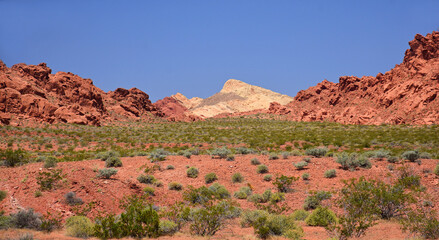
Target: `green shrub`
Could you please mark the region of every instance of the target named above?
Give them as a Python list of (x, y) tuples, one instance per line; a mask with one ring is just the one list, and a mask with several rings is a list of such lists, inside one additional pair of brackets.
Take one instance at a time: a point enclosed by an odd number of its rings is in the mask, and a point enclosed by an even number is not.
[(257, 218), (251, 225), (253, 226), (255, 233), (258, 237), (262, 239), (266, 239), (271, 236), (281, 236), (292, 239), (302, 239), (303, 235), (303, 231), (301, 227), (297, 225), (291, 217), (283, 215), (270, 214), (267, 216), (263, 215)]
[(226, 157), (232, 154), (232, 152), (230, 150), (225, 147), (221, 147), (223, 148), (216, 148), (213, 150), (212, 150), (211, 154), (212, 158), (219, 157), (217, 158), (223, 159), (228, 158)]
[(325, 148), (310, 148), (305, 151), (305, 154), (311, 156), (313, 156), (319, 158), (325, 156), (328, 150), (328, 149), (324, 147)]
[(246, 199), (250, 202), (257, 203), (262, 203), (263, 201), (263, 197), (259, 194), (253, 194), (251, 195)]
[(165, 168), (168, 170), (172, 170), (176, 168), (172, 165), (169, 165)]
[[(169, 154), (170, 156), (170, 152), (167, 151), (161, 148), (157, 149), (156, 149), (149, 153), (149, 159), (151, 162), (164, 161)], [(190, 159), (190, 156), (189, 157)]]
[(279, 156), (275, 153), (270, 153), (269, 158), (267, 159), (271, 160), (275, 160), (279, 159)]
[(419, 155), (419, 159), (432, 159), (432, 155), (430, 153), (426, 152), (421, 152)]
[(222, 185), (218, 183), (215, 183), (210, 186), (209, 187), (208, 189), (212, 192), (213, 196), (217, 199), (223, 199), (230, 198), (230, 194), (228, 190)]
[(336, 171), (335, 169), (331, 169), (324, 172), (324, 177), (327, 178), (332, 178), (336, 177)]
[(254, 165), (260, 165), (261, 164), (259, 160), (257, 158), (253, 158), (252, 160), (251, 158), (251, 164)]
[(98, 153), (96, 156), (97, 159), (101, 159), (102, 161), (106, 161), (108, 159), (112, 157), (118, 157), (120, 156), (119, 152), (118, 152), (111, 150), (112, 151), (102, 152)]
[(305, 210), (310, 210), (315, 209), (320, 206), (321, 206), (321, 202), (324, 200), (329, 199), (333, 196), (332, 195), (330, 192), (322, 191), (317, 191), (319, 192), (315, 192), (311, 195), (306, 197), (305, 201), (304, 206), (303, 206)]
[(327, 208), (321, 207), (319, 207), (313, 211), (305, 220), (306, 224), (309, 226), (320, 226), (325, 227), (336, 222), (337, 218), (334, 212)]
[(118, 223), (122, 237), (128, 236), (136, 238), (151, 237), (157, 237), (159, 234), (159, 218), (158, 214), (151, 204), (149, 204), (142, 198), (134, 195), (124, 199), (123, 203), (121, 205), (125, 210), (120, 216)]
[(295, 210), (291, 215), (292, 218), (297, 221), (304, 221), (309, 215), (310, 214), (306, 211), (302, 209), (297, 209), (299, 210)]
[(389, 158), (391, 154), (389, 151), (382, 149), (378, 150), (369, 152), (366, 153), (366, 156), (372, 158), (376, 158), (380, 159)]
[(118, 170), (114, 168), (102, 168), (104, 169), (99, 169), (97, 176), (99, 178), (109, 179), (110, 178), (114, 175), (117, 174)]
[(312, 162), (311, 161), (311, 158), (307, 157), (306, 157), (301, 160), (308, 163)]
[(264, 217), (268, 217), (269, 213), (267, 211), (261, 210), (246, 210), (241, 214), (240, 223), (242, 228), (243, 226), (243, 228), (252, 226), (259, 218)]
[(154, 176), (152, 175), (148, 175), (140, 174), (142, 175), (138, 176), (137, 180), (141, 183), (148, 184), (153, 184), (156, 180)]
[(45, 159), (43, 167), (46, 168), (53, 168), (57, 166), (57, 159), (54, 157), (52, 156), (50, 156)]
[(268, 167), (265, 165), (259, 165), (257, 168), (257, 173), (261, 174), (266, 173), (268, 173)]
[(205, 175), (205, 183), (208, 184), (209, 184), (217, 180), (218, 180), (218, 178), (216, 174), (214, 173), (209, 173)]
[(232, 153), (230, 156), (229, 154), (226, 158), (226, 161), (234, 161), (235, 159), (235, 157)]
[(116, 156), (112, 156), (108, 158), (105, 162), (105, 166), (106, 168), (117, 167), (121, 167), (122, 165), (122, 163), (119, 157)]
[(279, 192), (281, 192), (285, 193), (290, 191), (291, 189), (292, 182), (297, 180), (298, 179), (294, 177), (290, 177), (283, 175), (276, 177), (275, 181), (273, 183), (277, 188)]
[(337, 155), (336, 162), (340, 164), (342, 169), (347, 170), (349, 170), (348, 169), (352, 171), (356, 170), (357, 167), (367, 168), (371, 168), (371, 164), (369, 160), (369, 159), (364, 156), (359, 156), (355, 153), (351, 153), (351, 154), (343, 152), (342, 154)]
[(395, 156), (391, 156), (387, 158), (387, 161), (390, 163), (395, 163), (399, 162), (399, 158)]
[(253, 154), (257, 152), (253, 149), (244, 147), (237, 147), (239, 148), (235, 148), (237, 149), (235, 150), (237, 154), (241, 154), (244, 155), (249, 154)]
[(148, 187), (148, 186), (144, 188), (143, 191), (145, 195), (150, 196), (155, 196), (155, 189), (151, 187)]
[(50, 190), (56, 187), (57, 187), (58, 183), (66, 176), (62, 174), (62, 169), (49, 169), (51, 170), (40, 172), (38, 172), (38, 176), (36, 177), (37, 183), (42, 191), (46, 190)]
[(32, 209), (22, 209), (24, 210), (19, 210), (17, 213), (11, 214), (10, 222), (13, 227), (17, 228), (38, 229), (41, 227), (42, 222), (41, 218), (42, 218), (41, 214), (37, 213)]
[(309, 180), (310, 178), (310, 174), (309, 173), (305, 173), (302, 175), (302, 179), (305, 180)]
[(282, 152), (282, 154), (281, 154), (283, 159), (288, 159), (290, 155), (290, 153), (288, 152)]
[(41, 197), (42, 196), (42, 192), (40, 190), (36, 190), (34, 193), (34, 197)]
[(241, 173), (234, 173), (231, 178), (231, 181), (234, 183), (239, 183), (243, 182), (244, 178)]
[(62, 222), (62, 217), (61, 213), (55, 214), (53, 214), (49, 212), (47, 212), (47, 214), (43, 216), (42, 222), (40, 228), (40, 230), (47, 232), (51, 232), (57, 229), (61, 229), (63, 227)]
[(158, 187), (162, 187), (163, 185), (162, 181), (158, 180), (157, 180), (153, 182), (153, 186)]
[(299, 150), (296, 149), (290, 152), (290, 156), (301, 156), (302, 154), (303, 153)]
[(268, 174), (263, 177), (264, 181), (268, 181), (267, 182), (272, 180), (272, 175), (270, 174)]
[(429, 207), (418, 207), (407, 212), (405, 216), (403, 216), (400, 220), (403, 232), (408, 231), (415, 235), (420, 235), (424, 239), (439, 239), (439, 221), (437, 217), (437, 212), (433, 208)]
[(285, 193), (281, 192), (275, 192), (270, 195), (270, 202), (275, 203), (277, 203), (285, 200)]
[(295, 169), (301, 170), (305, 169), (306, 166), (308, 166), (308, 163), (304, 161), (301, 161), (297, 163), (294, 163), (294, 166), (297, 168)]
[(437, 164), (434, 170), (434, 174), (438, 176), (439, 176), (439, 164)]
[(160, 234), (163, 235), (172, 235), (176, 232), (178, 231), (178, 226), (175, 222), (168, 220), (160, 220), (159, 226), (160, 230)]
[(29, 162), (28, 153), (25, 151), (21, 149), (16, 150), (8, 149), (0, 153), (0, 159), (2, 159), (5, 166), (9, 167), (13, 167), (25, 164)]
[(2, 190), (0, 190), (0, 203), (2, 201), (6, 198), (7, 194), (7, 192)]
[(69, 217), (66, 221), (65, 228), (66, 226), (66, 235), (78, 238), (87, 238), (93, 235), (93, 231), (94, 225), (90, 219), (84, 216), (71, 216), (73, 217)]
[(240, 190), (234, 193), (234, 197), (240, 199), (247, 199), (247, 197), (248, 197), (252, 194), (252, 190), (248, 187), (241, 187)]
[(410, 161), (411, 162), (415, 162), (420, 157), (418, 152), (416, 151), (408, 151), (404, 152), (401, 156), (402, 158)]
[(191, 168), (187, 169), (186, 174), (187, 172), (187, 177), (193, 178), (197, 178), (198, 177), (199, 171), (198, 169), (194, 167), (189, 167)]
[(187, 151), (186, 150), (183, 154), (183, 156), (189, 159), (191, 158), (192, 154), (191, 152)]
[(69, 192), (64, 195), (64, 196), (66, 203), (71, 206), (80, 205), (84, 204), (83, 203), (82, 199), (78, 197), (76, 197), (76, 193), (74, 192)]
[(180, 183), (176, 182), (172, 182), (168, 184), (168, 189), (170, 190), (174, 190), (179, 191), (183, 189), (183, 185)]
[(226, 220), (234, 218), (239, 215), (239, 209), (236, 207), (229, 201), (224, 200), (214, 204), (209, 204), (201, 208), (194, 208), (190, 213), (189, 218), (191, 221), (190, 230), (192, 234), (204, 236), (211, 236), (224, 227)]

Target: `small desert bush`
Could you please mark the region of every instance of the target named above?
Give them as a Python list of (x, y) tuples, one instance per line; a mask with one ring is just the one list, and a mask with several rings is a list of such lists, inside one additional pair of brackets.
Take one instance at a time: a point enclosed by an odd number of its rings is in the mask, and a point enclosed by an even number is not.
[(13, 227), (17, 228), (38, 229), (41, 227), (42, 222), (42, 218), (41, 214), (37, 213), (32, 209), (22, 209), (24, 210), (19, 210), (17, 213), (11, 214), (11, 218), (10, 221)]
[(336, 177), (336, 171), (335, 169), (331, 169), (324, 172), (324, 177), (327, 178), (332, 178)]
[(38, 176), (36, 178), (38, 186), (39, 184), (40, 190), (51, 190), (59, 185), (57, 184), (66, 176), (62, 173), (62, 169), (51, 169), (47, 171), (38, 172)]
[(183, 185), (180, 183), (176, 182), (172, 182), (168, 184), (168, 189), (170, 190), (174, 190), (179, 191), (183, 189)]
[(304, 221), (309, 215), (310, 214), (306, 211), (302, 209), (297, 209), (299, 210), (295, 210), (291, 215), (292, 218), (297, 221)]
[(216, 158), (215, 157), (223, 159), (228, 158), (226, 157), (232, 154), (231, 150), (227, 149), (229, 148), (223, 147), (221, 148), (216, 148), (212, 150), (210, 154), (211, 154), (212, 158)]
[(230, 156), (229, 154), (226, 158), (226, 161), (234, 161), (235, 159), (235, 157), (232, 153)]
[(310, 178), (310, 174), (309, 173), (305, 173), (302, 175), (302, 179), (305, 180), (309, 180)]
[(153, 184), (156, 180), (154, 176), (152, 175), (148, 175), (140, 174), (142, 175), (138, 176), (137, 180), (141, 183), (148, 184)]
[(253, 154), (257, 152), (253, 149), (244, 147), (239, 147), (237, 148), (236, 148), (235, 152), (238, 154), (246, 155), (247, 154)]
[(172, 235), (176, 232), (178, 231), (178, 226), (175, 222), (168, 220), (160, 220), (159, 226), (160, 230), (160, 234), (163, 235)]
[(399, 162), (399, 158), (395, 156), (391, 156), (387, 158), (387, 161), (390, 163), (395, 163)]
[(76, 198), (76, 193), (74, 192), (69, 192), (64, 195), (64, 196), (66, 203), (71, 206), (79, 205), (83, 204), (83, 200), (81, 198), (77, 197)]
[(240, 190), (234, 193), (234, 197), (240, 199), (247, 199), (247, 197), (248, 197), (252, 194), (252, 190), (248, 187), (241, 187)]
[(305, 151), (305, 154), (311, 156), (313, 156), (319, 158), (325, 156), (328, 151), (328, 149), (324, 147), (325, 148), (310, 148)]
[(305, 221), (308, 226), (320, 226), (325, 227), (331, 224), (336, 223), (337, 219), (337, 218), (334, 212), (327, 208), (323, 207), (319, 207), (313, 211), (312, 212), (306, 219)]
[(371, 163), (368, 158), (363, 155), (358, 155), (354, 153), (351, 153), (351, 154), (343, 152), (342, 154), (337, 155), (336, 160), (336, 162), (340, 164), (342, 169), (347, 170), (349, 170), (348, 169), (352, 171), (356, 170), (357, 167), (366, 168), (371, 168)]
[(290, 153), (288, 152), (282, 152), (282, 154), (281, 154), (283, 159), (288, 159), (290, 155)]
[(315, 209), (320, 206), (321, 206), (321, 202), (324, 200), (329, 199), (333, 196), (332, 195), (330, 192), (323, 191), (320, 191), (312, 193), (312, 195), (306, 197), (305, 201), (304, 206), (303, 206), (305, 210), (311, 210)]
[(257, 168), (257, 173), (261, 174), (268, 173), (268, 167), (265, 165), (259, 165)]
[(114, 168), (102, 168), (104, 169), (99, 169), (97, 176), (99, 178), (109, 179), (110, 178), (114, 175), (117, 174), (118, 170)]
[(155, 189), (152, 187), (147, 186), (147, 187), (144, 188), (143, 191), (145, 195), (149, 196), (153, 196), (155, 195), (154, 192), (155, 194)]
[(278, 214), (262, 214), (256, 218), (252, 221), (251, 225), (254, 229), (255, 233), (258, 237), (262, 239), (266, 239), (272, 236), (282, 236), (286, 238), (293, 239), (303, 239), (303, 230), (300, 226), (295, 223), (294, 219), (289, 216), (282, 215)]
[(169, 165), (165, 168), (168, 170), (172, 170), (176, 168), (172, 165)]
[(418, 159), (420, 158), (419, 153), (416, 151), (408, 151), (404, 152), (401, 156), (402, 158), (411, 161), (409, 162), (414, 162)]
[(197, 178), (199, 173), (199, 170), (198, 169), (194, 167), (189, 167), (191, 168), (188, 168), (186, 172), (187, 176), (187, 177), (192, 178)]
[(8, 167), (13, 167), (25, 164), (29, 162), (29, 160), (28, 153), (25, 151), (21, 149), (16, 150), (8, 149), (0, 153), (0, 163), (2, 159), (3, 161), (3, 165), (7, 166)]
[(114, 167), (121, 167), (122, 165), (122, 163), (119, 157), (115, 156), (112, 156), (108, 158), (105, 161), (105, 167), (109, 168)]
[(268, 181), (267, 182), (272, 180), (272, 175), (270, 174), (268, 174), (263, 177), (264, 181)]
[[(152, 162), (162, 161), (166, 160), (166, 157), (171, 154), (171, 153), (161, 148), (157, 149), (156, 149), (149, 153), (149, 160)], [(190, 159), (190, 156), (189, 157)]]
[(243, 182), (244, 178), (241, 173), (234, 173), (231, 178), (231, 181), (234, 183), (239, 183)]
[(218, 178), (216, 174), (214, 173), (209, 173), (205, 175), (205, 183), (208, 184), (209, 184), (217, 180), (218, 180)]
[(7, 194), (7, 192), (2, 190), (0, 190), (0, 203), (2, 201), (6, 198)]
[(271, 160), (275, 160), (279, 159), (279, 156), (275, 153), (270, 153), (269, 158), (267, 159)]
[(259, 160), (257, 158), (253, 158), (252, 160), (251, 158), (251, 164), (254, 165), (260, 165), (261, 164)]
[(102, 161), (106, 161), (108, 159), (112, 157), (118, 157), (120, 156), (119, 152), (118, 152), (111, 150), (110, 151), (104, 152), (99, 152), (96, 156), (96, 158), (102, 160)]
[(305, 169), (306, 166), (308, 166), (308, 163), (304, 161), (301, 161), (297, 163), (294, 163), (294, 166), (297, 168), (295, 169), (301, 170)]
[(277, 188), (279, 192), (285, 193), (290, 191), (292, 183), (298, 179), (294, 177), (290, 177), (283, 175), (276, 177), (275, 181), (273, 183)]
[(93, 231), (94, 225), (90, 219), (84, 216), (72, 216), (72, 217), (67, 218), (65, 226), (66, 230), (66, 235), (78, 238), (87, 238), (93, 235)]
[(57, 166), (57, 160), (56, 158), (52, 156), (48, 156), (47, 158), (46, 156), (43, 167), (46, 168), (53, 168)]
[(434, 170), (434, 174), (438, 176), (439, 176), (439, 163), (438, 163), (435, 168)]

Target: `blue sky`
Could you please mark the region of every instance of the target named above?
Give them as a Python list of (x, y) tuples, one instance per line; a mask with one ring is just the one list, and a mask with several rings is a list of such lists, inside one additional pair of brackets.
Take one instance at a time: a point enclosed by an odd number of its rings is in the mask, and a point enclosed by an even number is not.
[(37, 64), (45, 61), (54, 72), (61, 71), (71, 72), (85, 78), (91, 78), (98, 87), (106, 91), (121, 87), (127, 88), (136, 87), (148, 93), (153, 101), (180, 92), (189, 97), (199, 96), (205, 98), (219, 91), (227, 79), (234, 78), (292, 96), (301, 90), (312, 86), (325, 79), (336, 83), (342, 75), (375, 75), (380, 72), (385, 72), (401, 62), (409, 42), (416, 33), (424, 34), (439, 30), (439, 1), (415, 1), (392, 0), (370, 1), (346, 1), (222, 0), (217, 0), (93, 1), (42, 0), (38, 1), (10, 0), (0, 0), (0, 58), (9, 66), (18, 63)]

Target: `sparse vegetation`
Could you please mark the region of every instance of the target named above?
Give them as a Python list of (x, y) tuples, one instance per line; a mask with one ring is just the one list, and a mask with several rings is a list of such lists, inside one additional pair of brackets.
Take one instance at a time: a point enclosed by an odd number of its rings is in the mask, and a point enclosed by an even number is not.
[(265, 165), (259, 165), (257, 168), (257, 173), (261, 174), (268, 173), (268, 167)]
[(241, 173), (234, 173), (231, 178), (231, 181), (234, 183), (239, 183), (243, 182), (244, 178)]
[(208, 184), (209, 184), (217, 180), (218, 180), (218, 178), (216, 174), (214, 173), (209, 173), (205, 175), (205, 183)]
[(324, 172), (324, 177), (327, 178), (335, 178), (336, 176), (336, 171), (335, 169), (331, 169), (329, 170), (328, 170)]
[(328, 149), (324, 147), (320, 147), (318, 148), (310, 148), (305, 151), (305, 154), (311, 156), (313, 156), (319, 158), (325, 156), (328, 151)]
[(109, 179), (110, 178), (116, 174), (117, 174), (118, 170), (114, 168), (102, 168), (104, 169), (99, 169), (97, 176), (99, 178)]
[(169, 182), (168, 189), (170, 190), (174, 190), (179, 191), (183, 189), (183, 185), (181, 183), (175, 182), (171, 182), (170, 184)]
[(81, 198), (77, 197), (76, 198), (76, 193), (74, 192), (69, 192), (65, 194), (64, 197), (67, 204), (72, 206), (79, 205), (83, 204), (83, 202)]
[(259, 160), (256, 158), (252, 158), (251, 160), (251, 164), (254, 165), (260, 165), (261, 164)]
[(192, 178), (197, 178), (199, 173), (199, 172), (198, 168), (193, 167), (189, 167), (191, 168), (188, 168), (186, 172), (187, 176), (187, 177)]

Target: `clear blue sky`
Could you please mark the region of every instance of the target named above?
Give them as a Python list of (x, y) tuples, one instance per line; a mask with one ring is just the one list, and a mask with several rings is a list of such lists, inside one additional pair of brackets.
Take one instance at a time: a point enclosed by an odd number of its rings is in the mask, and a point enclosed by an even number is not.
[(226, 79), (233, 78), (293, 96), (300, 90), (310, 87), (325, 79), (336, 83), (342, 75), (375, 75), (379, 72), (386, 72), (402, 61), (406, 49), (416, 33), (425, 34), (439, 29), (439, 0), (411, 1), (396, 0), (362, 1), (350, 0), (346, 1), (240, 0), (197, 0), (114, 1), (20, 0), (0, 0), (0, 58), (9, 66), (18, 63), (37, 64), (45, 61), (53, 71), (68, 71), (93, 80), (96, 86), (106, 91), (121, 87), (127, 88), (136, 87), (148, 93), (153, 101), (180, 92), (189, 97), (207, 97), (220, 90)]

